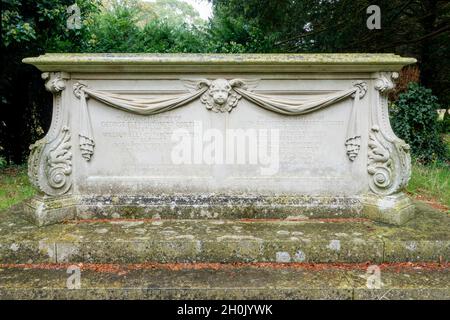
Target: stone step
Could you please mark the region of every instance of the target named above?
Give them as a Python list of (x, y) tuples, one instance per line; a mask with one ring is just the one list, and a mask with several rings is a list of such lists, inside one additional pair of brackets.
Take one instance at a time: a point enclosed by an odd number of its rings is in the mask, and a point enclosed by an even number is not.
[(173, 263), (180, 262), (221, 262), (225, 263), (240, 262), (306, 262), (310, 263), (337, 262), (357, 263), (369, 261), (375, 263), (413, 261), (448, 261), (450, 253), (450, 225), (448, 216), (439, 212), (424, 211), (414, 220), (401, 227), (390, 226), (362, 219), (277, 219), (197, 220), (123, 219), (85, 220), (48, 226), (39, 228), (10, 214), (0, 214), (0, 263), (132, 263), (155, 262)]
[(420, 264), (396, 264), (380, 265), (378, 269), (367, 269), (367, 265), (355, 264), (269, 264), (175, 264), (107, 265), (93, 264), (73, 266), (66, 264), (24, 265), (0, 265), (0, 299), (231, 299), (411, 299), (450, 299), (450, 274), (448, 265), (440, 265), (436, 263)]

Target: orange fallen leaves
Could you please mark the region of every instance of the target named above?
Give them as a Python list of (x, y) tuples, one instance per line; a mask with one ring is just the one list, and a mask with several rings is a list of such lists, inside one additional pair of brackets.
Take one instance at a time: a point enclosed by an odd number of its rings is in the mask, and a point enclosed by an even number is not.
[[(64, 270), (71, 266), (76, 265), (83, 271), (89, 271), (107, 273), (113, 273), (119, 275), (123, 275), (131, 271), (142, 270), (167, 270), (171, 271), (190, 270), (231, 270), (246, 268), (257, 268), (277, 270), (284, 269), (294, 269), (312, 271), (341, 270), (366, 270), (368, 266), (374, 264), (370, 262), (360, 263), (278, 263), (274, 262), (234, 263), (160, 263), (146, 262), (148, 263), (130, 264), (114, 264), (76, 263), (51, 263), (29, 264), (0, 264), (0, 268), (21, 269), (54, 270)], [(399, 272), (415, 270), (426, 270), (430, 271), (437, 270), (449, 270), (449, 263), (429, 262), (396, 262), (394, 263), (382, 263), (376, 265), (382, 270), (387, 270), (393, 272)]]

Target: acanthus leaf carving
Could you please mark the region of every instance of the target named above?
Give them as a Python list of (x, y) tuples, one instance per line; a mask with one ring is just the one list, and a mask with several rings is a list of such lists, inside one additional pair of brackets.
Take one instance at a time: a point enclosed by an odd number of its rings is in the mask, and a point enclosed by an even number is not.
[(49, 130), (45, 136), (30, 146), (30, 155), (28, 159), (28, 176), (33, 186), (43, 193), (49, 196), (56, 196), (64, 194), (70, 190), (72, 183), (71, 179), (72, 165), (71, 161), (72, 155), (70, 151), (70, 132), (67, 125), (68, 121), (68, 111), (63, 109), (61, 101), (63, 92), (66, 87), (66, 79), (70, 78), (64, 72), (44, 72), (41, 77), (45, 80), (45, 88), (53, 94), (53, 107), (52, 124)]
[(70, 140), (70, 131), (68, 127), (64, 126), (61, 132), (61, 136), (58, 142), (49, 150), (47, 158), (46, 174), (49, 185), (53, 188), (59, 190), (58, 193), (64, 194), (71, 186), (71, 181), (70, 176), (72, 172), (72, 154), (70, 151), (71, 147)]
[(388, 108), (388, 100), (387, 95), (395, 86), (394, 80), (398, 78), (398, 73), (394, 72), (382, 72), (379, 77), (375, 82), (375, 89), (379, 91), (378, 103), (375, 107), (372, 117), (372, 127), (369, 133), (368, 154), (368, 162), (367, 171), (370, 176), (369, 183), (370, 190), (374, 193), (380, 195), (391, 195), (400, 192), (407, 184), (409, 180), (411, 172), (411, 162), (409, 150), (409, 145), (395, 135), (391, 128), (389, 121)]
[(391, 142), (386, 139), (378, 126), (373, 126), (369, 135), (368, 166), (368, 172), (371, 176), (369, 183), (370, 188), (374, 193), (382, 195), (390, 195), (400, 191), (406, 186), (409, 180), (410, 164), (409, 145), (400, 139)]
[(386, 189), (391, 185), (392, 181), (392, 160), (390, 157), (390, 151), (382, 144), (379, 132), (378, 126), (374, 126), (369, 134), (368, 164), (368, 171), (372, 178), (369, 183), (371, 190), (377, 193)]
[(72, 183), (71, 179), (72, 167), (72, 157), (70, 141), (70, 131), (68, 127), (64, 126), (55, 140), (49, 141), (46, 136), (30, 146), (30, 155), (28, 161), (28, 175), (30, 180), (33, 185), (42, 192), (48, 195), (53, 196), (61, 195), (67, 193), (71, 187)]
[(31, 183), (34, 187), (43, 191), (40, 184), (39, 180), (39, 176), (40, 162), (42, 158), (43, 152), (47, 144), (47, 139), (44, 137), (33, 144), (29, 146), (30, 152), (28, 159), (28, 176)]

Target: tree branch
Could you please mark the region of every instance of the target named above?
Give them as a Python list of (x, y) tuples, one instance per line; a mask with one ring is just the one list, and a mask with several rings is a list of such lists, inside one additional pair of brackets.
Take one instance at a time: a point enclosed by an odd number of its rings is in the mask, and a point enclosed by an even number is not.
[(421, 37), (411, 40), (403, 41), (399, 41), (395, 42), (383, 47), (378, 48), (377, 50), (382, 50), (398, 46), (398, 45), (402, 45), (420, 42), (434, 37), (440, 34), (450, 30), (450, 25), (447, 25), (442, 28), (441, 28)]

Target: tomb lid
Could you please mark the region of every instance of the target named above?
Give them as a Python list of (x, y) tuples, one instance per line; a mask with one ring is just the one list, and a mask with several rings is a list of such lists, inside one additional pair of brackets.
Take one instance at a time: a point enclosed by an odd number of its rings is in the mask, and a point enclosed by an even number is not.
[(307, 72), (360, 72), (397, 71), (406, 65), (415, 63), (416, 59), (403, 57), (388, 53), (373, 53), (315, 54), (149, 54), (119, 53), (97, 53), (93, 54), (69, 53), (50, 53), (37, 57), (24, 58), (23, 63), (32, 64), (42, 71), (79, 72), (91, 73), (96, 72), (156, 72), (160, 73), (173, 72), (199, 73), (210, 72), (267, 72), (278, 73)]

